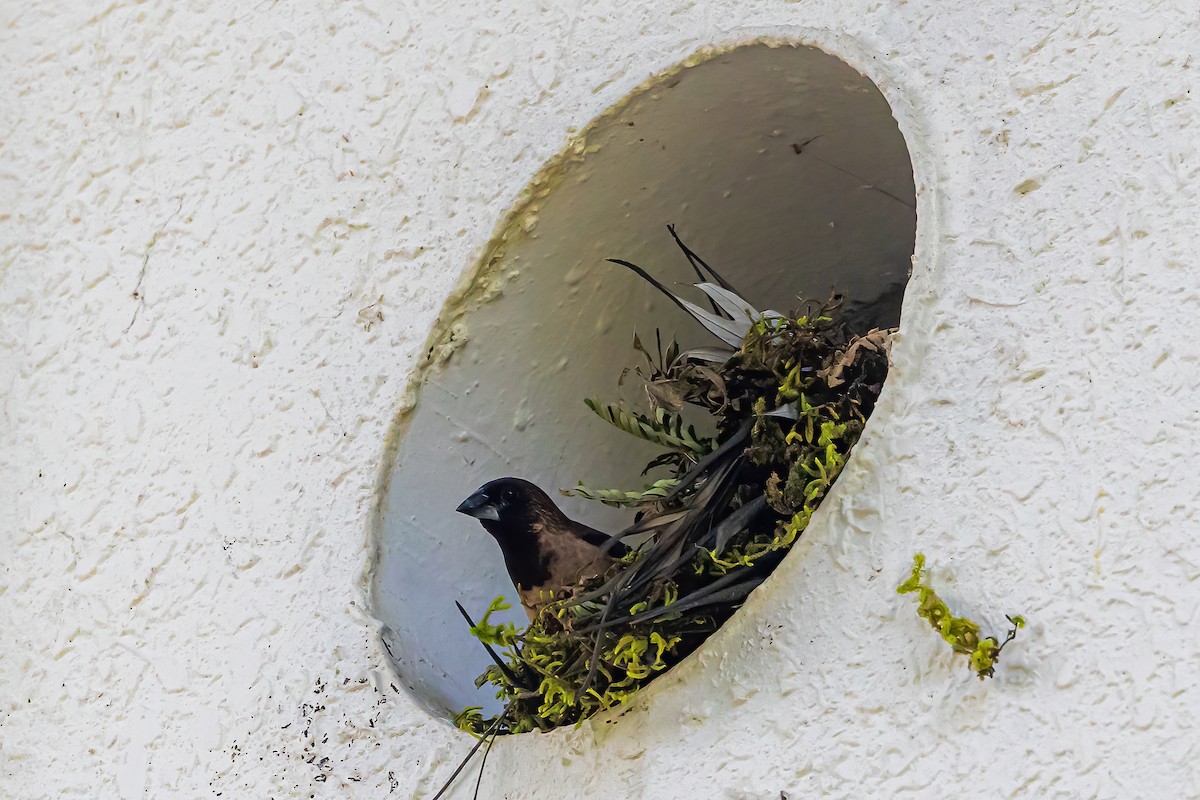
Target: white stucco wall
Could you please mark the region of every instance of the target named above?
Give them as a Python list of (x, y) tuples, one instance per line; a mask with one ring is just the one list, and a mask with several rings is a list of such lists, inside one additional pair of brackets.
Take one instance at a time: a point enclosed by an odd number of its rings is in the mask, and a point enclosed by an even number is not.
[[(646, 78), (704, 46), (775, 31), (823, 46), (870, 75), (891, 103), (913, 156), (918, 192), (918, 244), (894, 373), (867, 436), (832, 497), (777, 575), (703, 651), (654, 685), (620, 720), (498, 742), (484, 778), (484, 797), (961, 797), (974, 790), (1005, 796), (1200, 796), (1193, 765), (1200, 696), (1196, 639), (1200, 431), (1197, 222), (1197, 18), (1192, 4), (1013, 5), (729, 2), (637, 3), (388, 5), (6, 4), (0, 10), (0, 438), (0, 792), (9, 797), (427, 797), (470, 744), (395, 690), (364, 607), (368, 536), (387, 434), (438, 311), (526, 182), (571, 133)], [(893, 591), (916, 549), (927, 553), (949, 601), (996, 625), (1007, 611), (1032, 619), (993, 680), (980, 685)]]

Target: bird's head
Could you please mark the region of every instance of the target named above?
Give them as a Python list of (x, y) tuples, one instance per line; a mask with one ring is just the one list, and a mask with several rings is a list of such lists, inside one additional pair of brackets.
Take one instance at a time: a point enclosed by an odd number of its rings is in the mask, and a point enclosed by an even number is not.
[(528, 531), (534, 523), (556, 520), (562, 516), (561, 512), (545, 492), (531, 482), (519, 478), (507, 477), (494, 480), (482, 486), (457, 507), (458, 512), (478, 519), (488, 531), (496, 535), (507, 532)]

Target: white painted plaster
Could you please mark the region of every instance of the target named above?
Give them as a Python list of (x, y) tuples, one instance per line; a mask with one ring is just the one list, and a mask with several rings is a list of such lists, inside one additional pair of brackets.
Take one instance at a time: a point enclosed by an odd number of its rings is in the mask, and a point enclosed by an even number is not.
[[(355, 5), (7, 4), (0, 12), (0, 374), (4, 436), (0, 454), (0, 751), (5, 795), (16, 797), (427, 797), (471, 743), (396, 690), (365, 606), (370, 521), (389, 429), (438, 312), (523, 186), (571, 134), (642, 81), (707, 45), (772, 31), (819, 45), (866, 73), (888, 97), (914, 157), (919, 207), (916, 259), (894, 371), (865, 442), (795, 552), (736, 619), (618, 720), (498, 742), (489, 761), (482, 797), (961, 797), (972, 792), (1031, 797), (1196, 797), (1194, 719), (1200, 707), (1195, 454), (1200, 448), (1196, 159), (1196, 13), (1191, 3), (1028, 4), (695, 2)], [(918, 548), (928, 555), (951, 603), (991, 624), (1023, 611), (1033, 622), (989, 683), (979, 684), (892, 590)]]

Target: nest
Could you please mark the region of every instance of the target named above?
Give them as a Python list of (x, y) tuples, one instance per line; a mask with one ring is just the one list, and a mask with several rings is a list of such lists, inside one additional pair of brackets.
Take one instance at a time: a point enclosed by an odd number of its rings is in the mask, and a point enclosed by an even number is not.
[[(492, 685), (505, 705), (500, 714), (486, 719), (479, 708), (467, 708), (456, 717), (456, 725), (483, 738), (573, 724), (626, 702), (653, 679), (692, 652), (743, 604), (794, 545), (842, 470), (873, 409), (887, 373), (891, 330), (854, 330), (837, 298), (784, 313), (754, 310), (722, 277), (675, 237), (701, 281), (694, 286), (705, 295), (711, 311), (672, 293), (637, 265), (616, 261), (641, 276), (720, 340), (722, 345), (685, 351), (656, 337), (653, 350), (634, 336), (637, 364), (628, 371), (644, 384), (647, 407), (641, 411), (587, 399), (587, 407), (620, 431), (663, 447), (642, 473), (655, 478), (640, 489), (595, 489), (580, 485), (567, 493), (638, 510), (633, 525), (616, 535), (632, 548), (608, 573), (568, 589), (523, 630), (490, 621), (506, 605), (500, 597), (475, 621), (462, 612), (494, 661), (476, 683)], [(703, 438), (685, 421), (684, 411), (710, 416), (717, 435)]]

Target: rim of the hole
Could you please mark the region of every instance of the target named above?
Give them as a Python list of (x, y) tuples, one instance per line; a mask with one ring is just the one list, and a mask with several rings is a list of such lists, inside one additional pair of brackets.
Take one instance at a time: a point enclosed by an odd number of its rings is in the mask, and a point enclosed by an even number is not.
[[(568, 136), (559, 150), (532, 173), (493, 229), (491, 237), (468, 262), (457, 283), (443, 303), (401, 397), (400, 406), (388, 428), (376, 470), (374, 501), (367, 523), (365, 548), (367, 553), (358, 586), (364, 610), (375, 629), (374, 638), (392, 678), (402, 686), (413, 707), (468, 739), (472, 736), (454, 726), (451, 719), (424, 708), (389, 655), (382, 635), (387, 624), (376, 615), (375, 574), (381, 556), (384, 510), (400, 446), (406, 436), (426, 376), (443, 363), (433, 355), (459, 322), (484, 298), (488, 277), (494, 274), (506, 255), (506, 242), (523, 232), (520, 223), (538, 202), (552, 195), (565, 175), (564, 167), (573, 160), (586, 160), (585, 144), (589, 135), (610, 118), (617, 117), (632, 101), (688, 69), (741, 48), (765, 45), (772, 48), (811, 48), (831, 56), (870, 81), (883, 97), (903, 141), (913, 175), (915, 210), (914, 243), (898, 328), (897, 344), (902, 343), (911, 324), (910, 289), (914, 278), (932, 281), (936, 256), (934, 231), (926, 229), (939, 217), (936, 195), (919, 178), (934, 171), (925, 125), (901, 84), (893, 79), (878, 55), (855, 37), (825, 29), (794, 26), (732, 28), (713, 38), (682, 57), (670, 57)], [(638, 705), (645, 705), (662, 682), (662, 676), (646, 685), (634, 702), (593, 715), (590, 719), (615, 722)], [(680, 672), (729, 628), (723, 624), (691, 653), (664, 673), (680, 677)], [(828, 517), (828, 503), (822, 503), (797, 544), (808, 538), (814, 521)], [(876, 411), (890, 393), (896, 369), (892, 366), (882, 387)], [(777, 571), (794, 551), (793, 547), (763, 583), (763, 587), (775, 581)], [(870, 433), (875, 411), (867, 419), (859, 443)], [(857, 445), (848, 456), (847, 468), (856, 460)], [(729, 620), (743, 614), (740, 607)], [(558, 733), (558, 727), (542, 735)]]

